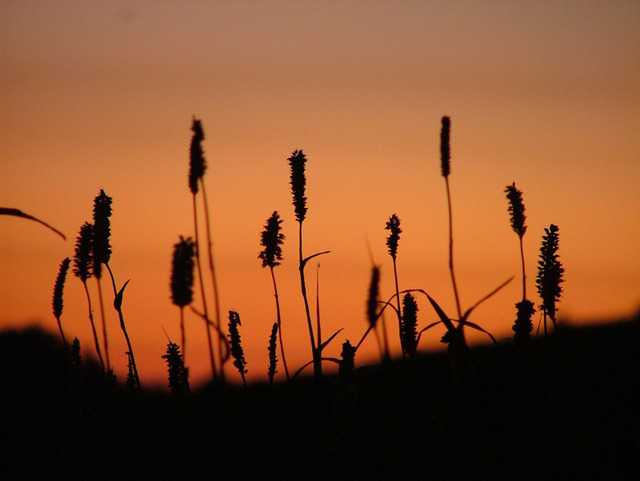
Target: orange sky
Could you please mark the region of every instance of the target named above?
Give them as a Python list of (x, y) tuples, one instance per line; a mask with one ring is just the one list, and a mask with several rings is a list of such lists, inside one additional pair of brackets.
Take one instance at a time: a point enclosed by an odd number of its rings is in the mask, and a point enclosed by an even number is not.
[[(193, 235), (191, 196), (187, 184), (191, 116), (202, 118), (209, 169), (206, 179), (214, 227), (214, 244), (223, 311), (238, 310), (250, 379), (266, 379), (268, 337), (275, 315), (270, 276), (258, 261), (260, 231), (273, 209), (282, 212), (285, 262), (276, 270), (283, 306), (283, 327), (289, 364), (293, 370), (311, 358), (297, 274), (297, 230), (291, 202), (287, 158), (295, 148), (306, 152), (308, 213), (305, 223), (305, 254), (331, 249), (320, 261), (320, 300), (324, 335), (345, 328), (325, 353), (336, 358), (345, 339), (356, 342), (367, 327), (364, 308), (370, 272), (369, 246), (382, 270), (382, 297), (393, 293), (393, 268), (385, 247), (385, 221), (395, 212), (403, 222), (398, 261), (401, 288), (425, 288), (452, 317), (455, 309), (448, 271), (446, 199), (439, 164), (439, 132), (441, 115), (452, 116), (452, 188), (456, 271), (463, 308), (520, 270), (517, 237), (510, 228), (504, 187), (514, 181), (524, 194), (528, 229), (525, 239), (530, 297), (534, 298), (537, 255), (543, 229), (553, 222), (560, 227), (560, 255), (567, 273), (559, 315), (576, 323), (633, 314), (640, 305), (639, 193), (640, 169), (640, 6), (634, 1), (540, 2), (22, 2), (0, 1), (0, 206), (18, 208), (46, 220), (67, 234), (66, 243), (37, 224), (9, 217), (0, 217), (0, 327), (36, 324), (55, 330), (51, 307), (53, 285), (61, 259), (73, 255), (74, 240), (82, 223), (91, 219), (93, 199), (102, 187), (113, 199), (111, 264), (119, 284), (131, 278), (123, 305), (143, 384), (165, 384), (165, 330), (177, 342), (179, 311), (168, 299), (172, 247), (180, 235)], [(520, 287), (517, 280), (476, 311), (472, 319), (500, 338), (509, 337)], [(71, 275), (67, 280), (62, 321), (68, 337), (79, 336), (87, 355), (93, 350), (82, 284)], [(192, 315), (188, 320), (189, 363), (196, 382), (209, 375), (203, 324)], [(114, 312), (107, 312), (112, 360), (120, 376), (126, 371), (125, 344)], [(421, 343), (422, 349), (438, 347), (442, 330), (433, 329)], [(422, 327), (436, 318), (420, 297), (419, 323)], [(375, 339), (368, 339), (358, 360), (375, 359)], [(308, 265), (309, 291), (314, 292), (316, 263)], [(392, 317), (387, 315), (390, 337), (397, 339)]]

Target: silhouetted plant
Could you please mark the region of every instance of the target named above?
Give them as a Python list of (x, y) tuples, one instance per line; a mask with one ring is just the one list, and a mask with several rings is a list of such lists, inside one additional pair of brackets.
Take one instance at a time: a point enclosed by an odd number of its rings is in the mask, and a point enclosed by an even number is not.
[(229, 314), (229, 329), (230, 349), (231, 355), (234, 359), (233, 364), (238, 370), (241, 376), (244, 385), (246, 386), (245, 374), (248, 371), (245, 369), (246, 363), (244, 356), (244, 352), (241, 344), (241, 340), (238, 328), (241, 324), (240, 315), (236, 312), (230, 309)]
[(60, 318), (63, 310), (63, 291), (67, 273), (70, 263), (70, 258), (65, 258), (60, 265), (54, 287), (52, 304), (54, 317), (56, 318), (57, 323), (64, 346), (67, 347), (67, 342), (63, 330)]
[(518, 235), (519, 240), (522, 274), (522, 300), (516, 304), (517, 312), (517, 317), (513, 327), (515, 342), (519, 344), (527, 343), (530, 339), (530, 335), (532, 328), (531, 317), (535, 311), (533, 303), (526, 298), (526, 281), (525, 262), (523, 244), (523, 238), (526, 231), (525, 218), (525, 208), (522, 197), (522, 192), (516, 188), (515, 182), (511, 185), (506, 187), (505, 192), (509, 202), (508, 211), (510, 215), (510, 221), (512, 229)]
[(19, 209), (11, 208), (0, 207), (0, 215), (5, 215), (17, 217), (26, 219), (34, 221), (46, 227), (54, 232), (66, 240), (66, 236), (61, 232), (47, 223), (35, 217), (25, 213)]
[(321, 358), (322, 347), (327, 345), (322, 343), (318, 328), (317, 339), (314, 334), (308, 300), (304, 269), (308, 261), (315, 257), (329, 252), (330, 251), (321, 252), (305, 258), (303, 256), (303, 222), (305, 219), (307, 211), (305, 191), (306, 185), (305, 169), (306, 157), (302, 150), (295, 150), (288, 159), (290, 167), (290, 178), (295, 216), (299, 226), (299, 269), (301, 289), (311, 344), (314, 370), (314, 377), (317, 379), (322, 376), (322, 356)]
[(81, 227), (79, 235), (76, 239), (74, 255), (74, 266), (73, 271), (75, 276), (80, 279), (83, 285), (88, 305), (89, 317), (96, 351), (103, 374), (105, 371), (105, 365), (101, 350), (97, 332), (93, 316), (92, 302), (87, 284), (87, 280), (92, 276), (93, 254), (93, 225), (86, 221)]
[(416, 300), (410, 293), (406, 293), (403, 299), (403, 310), (402, 308), (403, 318), (401, 336), (402, 346), (403, 352), (411, 356), (415, 355), (417, 347), (417, 316), (418, 308)]
[(380, 276), (380, 271), (377, 266), (373, 266), (372, 268), (367, 300), (366, 305), (366, 313), (369, 324), (369, 330), (373, 330), (375, 334), (382, 359), (386, 361), (390, 359), (387, 343), (385, 325), (382, 326), (383, 339), (382, 343), (376, 329), (378, 320), (381, 315), (378, 311), (379, 288)]
[(544, 328), (545, 336), (547, 333), (547, 315), (551, 319), (554, 325), (556, 325), (556, 314), (557, 310), (556, 305), (560, 298), (562, 293), (562, 288), (560, 284), (565, 281), (563, 280), (564, 269), (561, 262), (559, 261), (557, 252), (559, 245), (559, 228), (552, 223), (549, 228), (545, 228), (545, 235), (543, 236), (538, 265), (538, 273), (536, 282), (538, 292), (543, 302), (541, 306), (544, 316)]
[(171, 287), (171, 297), (173, 304), (180, 308), (180, 325), (183, 356), (186, 359), (186, 342), (184, 312), (184, 307), (191, 304), (193, 299), (194, 265), (195, 250), (196, 246), (191, 238), (184, 238), (181, 236), (179, 242), (174, 245), (174, 250), (172, 262)]
[(355, 367), (355, 356), (357, 348), (351, 345), (350, 341), (346, 340), (342, 345), (341, 358), (339, 365), (339, 376), (342, 377), (348, 376), (351, 372), (352, 373)]
[[(211, 229), (206, 194), (206, 190), (203, 177), (207, 167), (201, 143), (204, 139), (204, 134), (200, 120), (193, 118), (192, 127), (193, 134), (190, 146), (190, 155), (189, 186), (192, 193), (196, 251), (196, 260), (203, 305), (203, 315), (205, 322), (213, 380), (217, 381), (218, 376), (222, 382), (225, 376), (223, 366), (225, 360), (222, 353), (223, 336), (222, 331), (217, 281), (212, 249)], [(214, 302), (215, 321), (210, 319), (202, 272), (201, 247), (198, 224), (197, 203), (197, 192), (202, 192), (207, 242), (208, 263), (211, 277)], [(212, 325), (218, 336), (218, 362), (219, 372), (216, 366), (211, 329)]]
[[(140, 381), (131, 342), (127, 331), (122, 308), (123, 297), (125, 289), (130, 281), (126, 281), (119, 291), (112, 270), (109, 264), (110, 258), (112, 253), (110, 243), (110, 222), (112, 199), (101, 189), (99, 195), (94, 199), (93, 258), (94, 263), (93, 274), (100, 280), (101, 265), (104, 264), (107, 268), (111, 279), (114, 296), (114, 307), (118, 314), (121, 329), (125, 337), (127, 343), (128, 349), (127, 353), (131, 371), (135, 381), (136, 387), (140, 389)], [(108, 354), (108, 348), (106, 342), (106, 325), (104, 330), (105, 342), (105, 350)]]
[(276, 306), (277, 324), (280, 334), (279, 338), (281, 354), (287, 380), (291, 379), (290, 378), (283, 345), (283, 340), (281, 322), (281, 314), (278, 291), (274, 271), (274, 267), (279, 266), (282, 259), (282, 250), (281, 246), (284, 242), (285, 236), (281, 231), (281, 225), (282, 221), (279, 217), (279, 213), (275, 210), (267, 221), (261, 234), (261, 244), (264, 248), (257, 257), (262, 260), (262, 267), (269, 267), (273, 286)]
[[(463, 316), (461, 311), (457, 285), (454, 272), (453, 253), (453, 233), (452, 210), (450, 190), (449, 177), (451, 171), (450, 166), (450, 130), (451, 122), (449, 117), (445, 116), (442, 119), (440, 150), (441, 152), (441, 173), (445, 180), (446, 188), (448, 209), (449, 243), (449, 267), (454, 293), (458, 317), (460, 320)], [(460, 328), (460, 333), (464, 338), (464, 321)]]
[(102, 273), (102, 262), (108, 262), (111, 254), (111, 250), (109, 242), (110, 232), (111, 198), (107, 196), (101, 188), (99, 195), (94, 199), (93, 220), (92, 251), (92, 272), (97, 281), (101, 317), (106, 369), (109, 373), (111, 369), (108, 337), (101, 281)]
[(168, 342), (166, 353), (161, 357), (167, 361), (168, 371), (169, 387), (174, 394), (179, 395), (184, 395), (189, 394), (190, 390), (188, 379), (188, 372), (184, 365), (183, 356), (180, 352), (180, 347), (176, 344), (170, 341)]
[(71, 350), (71, 364), (75, 375), (79, 372), (82, 362), (81, 349), (79, 338), (75, 337), (72, 343)]
[(400, 227), (400, 219), (394, 213), (386, 224), (385, 229), (390, 231), (386, 241), (389, 253), (392, 258), (393, 264), (396, 297), (398, 325), (398, 331), (401, 342), (402, 355), (405, 356), (406, 352), (402, 341), (403, 323), (402, 311), (400, 301), (399, 287), (397, 271), (397, 254), (398, 244), (402, 230)]
[(524, 299), (516, 304), (517, 312), (517, 318), (512, 328), (514, 332), (514, 341), (518, 344), (527, 344), (531, 338), (530, 334), (533, 328), (533, 325), (531, 319), (535, 311), (534, 303), (528, 299)]
[(278, 325), (276, 321), (272, 327), (271, 333), (269, 338), (268, 353), (269, 362), (268, 371), (268, 375), (270, 384), (272, 385), (274, 376), (277, 372), (277, 363), (276, 344), (277, 340), (276, 339), (278, 331)]

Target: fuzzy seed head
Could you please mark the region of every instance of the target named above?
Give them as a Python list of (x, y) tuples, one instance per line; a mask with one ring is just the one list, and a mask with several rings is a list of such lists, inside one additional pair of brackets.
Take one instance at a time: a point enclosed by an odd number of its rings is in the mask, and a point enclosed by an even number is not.
[(441, 154), (441, 172), (443, 177), (448, 177), (450, 173), (450, 124), (451, 126), (450, 118), (447, 116), (442, 117), (441, 138), (440, 148)]
[(558, 257), (557, 251), (559, 246), (559, 228), (552, 223), (549, 228), (545, 228), (538, 264), (538, 272), (536, 282), (538, 292), (543, 302), (541, 307), (550, 317), (555, 324), (556, 304), (560, 299), (562, 292), (562, 288), (560, 284), (565, 281), (563, 280), (564, 269)]
[(66, 277), (70, 262), (70, 258), (65, 258), (60, 265), (59, 271), (55, 282), (53, 296), (53, 313), (55, 318), (59, 319), (62, 313), (63, 309), (63, 290)]
[(161, 357), (166, 360), (168, 366), (169, 386), (173, 394), (180, 395), (184, 395), (189, 393), (188, 372), (184, 365), (183, 356), (180, 351), (180, 347), (176, 344), (170, 341), (167, 346), (166, 354)]
[(92, 276), (93, 252), (93, 225), (85, 221), (81, 228), (75, 244), (73, 274), (83, 282), (85, 282)]
[(511, 185), (507, 186), (505, 190), (506, 196), (509, 202), (508, 211), (510, 215), (510, 220), (512, 228), (522, 239), (526, 231), (525, 221), (526, 219), (525, 213), (525, 208), (523, 203), (522, 192), (516, 188), (515, 183)]
[(275, 373), (277, 373), (277, 365), (276, 346), (278, 327), (277, 323), (274, 322), (269, 339), (268, 352), (269, 361), (268, 374), (269, 379), (272, 384)]
[(110, 222), (112, 198), (105, 194), (104, 190), (101, 189), (99, 194), (94, 200), (93, 221), (93, 273), (97, 278), (101, 277), (102, 264), (108, 264), (112, 252), (110, 244)]
[(296, 220), (301, 223), (305, 219), (307, 210), (305, 192), (306, 185), (305, 170), (306, 157), (302, 150), (295, 150), (288, 159), (291, 171), (290, 178)]
[(356, 348), (352, 346), (349, 340), (343, 342), (341, 354), (341, 359), (339, 363), (339, 375), (342, 377), (349, 374), (354, 370), (355, 366), (355, 360)]
[(174, 245), (171, 280), (171, 294), (172, 302), (179, 307), (183, 307), (191, 304), (193, 297), (194, 268), (195, 244), (191, 238), (186, 239), (181, 236), (179, 242)]
[(417, 324), (417, 317), (418, 307), (415, 299), (409, 292), (403, 297), (402, 326), (401, 339), (404, 351), (411, 355), (415, 354), (417, 346), (417, 332), (416, 328)]
[(369, 323), (372, 327), (375, 327), (377, 320), (377, 306), (379, 291), (380, 272), (378, 267), (374, 266), (372, 269), (371, 279), (370, 283), (368, 296), (366, 308), (367, 316)]
[(199, 191), (198, 182), (203, 176), (206, 170), (206, 162), (204, 158), (203, 151), (201, 143), (204, 139), (204, 135), (200, 120), (196, 120), (194, 116), (191, 130), (193, 131), (193, 134), (190, 146), (190, 167), (188, 179), (191, 192), (195, 195)]
[(261, 244), (264, 248), (257, 257), (262, 260), (262, 267), (268, 267), (272, 268), (279, 265), (282, 258), (282, 250), (281, 246), (284, 242), (285, 236), (281, 231), (281, 224), (282, 222), (277, 211), (274, 211), (270, 218), (267, 221), (261, 234)]
[(245, 369), (246, 363), (240, 337), (238, 327), (242, 324), (238, 313), (230, 309), (229, 314), (229, 332), (228, 336), (230, 340), (230, 352), (234, 360), (233, 364), (238, 370), (242, 377), (244, 378), (244, 374), (248, 371)]
[(386, 225), (385, 229), (391, 231), (386, 241), (389, 253), (394, 260), (396, 259), (398, 244), (402, 230), (400, 227), (400, 221), (396, 214), (393, 214), (389, 219)]

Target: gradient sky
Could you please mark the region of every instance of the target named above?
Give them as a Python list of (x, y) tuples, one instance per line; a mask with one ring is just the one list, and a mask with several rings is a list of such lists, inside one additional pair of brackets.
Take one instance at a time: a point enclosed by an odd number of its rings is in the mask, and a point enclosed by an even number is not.
[[(640, 307), (640, 188), (640, 3), (633, 1), (493, 1), (293, 2), (255, 1), (21, 2), (1, 0), (0, 12), (0, 206), (19, 208), (56, 226), (69, 237), (66, 242), (35, 223), (11, 217), (0, 217), (0, 327), (35, 324), (56, 330), (51, 308), (52, 287), (62, 258), (73, 255), (74, 240), (83, 222), (91, 220), (93, 200), (102, 187), (113, 199), (111, 265), (119, 285), (130, 278), (123, 305), (143, 384), (165, 384), (165, 331), (179, 342), (179, 310), (170, 303), (169, 280), (172, 248), (180, 235), (193, 236), (191, 201), (187, 180), (191, 119), (202, 118), (209, 169), (206, 175), (223, 312), (238, 310), (250, 379), (266, 379), (268, 338), (275, 314), (270, 275), (258, 261), (260, 231), (273, 210), (281, 211), (286, 239), (283, 264), (275, 270), (282, 300), (285, 347), (292, 370), (311, 357), (297, 275), (297, 228), (291, 203), (287, 158), (295, 148), (306, 152), (308, 213), (305, 223), (305, 254), (331, 249), (331, 254), (319, 258), (320, 301), (324, 335), (344, 327), (325, 355), (338, 357), (343, 340), (357, 341), (366, 329), (365, 302), (371, 266), (369, 250), (382, 269), (382, 298), (393, 294), (393, 268), (385, 247), (385, 221), (396, 212), (403, 225), (398, 256), (400, 288), (425, 288), (452, 317), (455, 309), (448, 268), (446, 194), (439, 164), (440, 118), (451, 115), (452, 189), (456, 273), (463, 309), (513, 275), (517, 279), (476, 311), (471, 318), (501, 339), (510, 336), (520, 289), (518, 240), (509, 223), (504, 187), (513, 182), (523, 191), (528, 229), (525, 240), (529, 296), (538, 303), (535, 286), (537, 256), (544, 227), (560, 226), (560, 257), (567, 271), (559, 319), (576, 324), (631, 315)], [(62, 321), (68, 337), (79, 336), (86, 356), (94, 352), (82, 284), (71, 275), (67, 280)], [(195, 382), (209, 376), (203, 322), (189, 315), (187, 360)], [(125, 344), (114, 312), (108, 311), (111, 358), (120, 377), (126, 374)], [(418, 298), (420, 327), (437, 319), (423, 298)], [(444, 328), (436, 328), (421, 341), (422, 349), (437, 348)], [(374, 337), (367, 340), (356, 362), (377, 359)], [(315, 294), (316, 262), (308, 265), (309, 290)], [(390, 338), (397, 339), (393, 316), (387, 315)]]

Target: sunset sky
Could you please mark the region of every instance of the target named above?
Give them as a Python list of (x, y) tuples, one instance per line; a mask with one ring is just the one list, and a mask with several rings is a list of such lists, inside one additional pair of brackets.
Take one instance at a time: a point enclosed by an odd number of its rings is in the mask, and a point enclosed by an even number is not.
[[(524, 237), (529, 297), (539, 304), (534, 280), (543, 229), (553, 223), (560, 227), (560, 258), (566, 270), (559, 321), (581, 324), (633, 315), (640, 306), (640, 3), (633, 1), (346, 1), (24, 2), (0, 0), (0, 206), (18, 208), (50, 223), (67, 235), (67, 242), (35, 223), (7, 216), (0, 217), (0, 328), (37, 324), (56, 332), (50, 301), (60, 261), (71, 256), (81, 224), (91, 220), (93, 200), (102, 188), (113, 200), (111, 265), (119, 285), (130, 279), (123, 306), (143, 385), (165, 385), (165, 332), (179, 342), (179, 310), (170, 301), (169, 279), (172, 250), (180, 235), (193, 236), (192, 199), (187, 182), (192, 117), (201, 119), (205, 134), (206, 176), (223, 315), (231, 308), (239, 312), (249, 379), (266, 380), (268, 337), (276, 315), (270, 275), (258, 259), (260, 232), (274, 209), (282, 214), (285, 239), (283, 264), (276, 269), (283, 312), (283, 333), (290, 370), (312, 359), (297, 271), (297, 227), (292, 206), (287, 159), (296, 148), (306, 153), (308, 212), (305, 222), (305, 255), (331, 250), (308, 264), (307, 277), (314, 312), (317, 272), (324, 337), (344, 327), (324, 354), (338, 358), (343, 341), (357, 342), (366, 329), (365, 305), (372, 258), (382, 271), (381, 298), (393, 295), (393, 267), (385, 245), (385, 223), (394, 212), (401, 220), (398, 268), (401, 289), (424, 288), (452, 318), (456, 309), (449, 275), (446, 190), (439, 163), (440, 119), (450, 115), (455, 270), (463, 309), (513, 275), (516, 279), (470, 317), (500, 339), (509, 338), (521, 289), (518, 238), (510, 227), (504, 188), (514, 182), (523, 191), (528, 230)], [(80, 338), (85, 357), (94, 353), (82, 283), (70, 274), (66, 282), (62, 322), (67, 336)], [(187, 360), (195, 383), (210, 376), (203, 321), (188, 313)], [(114, 310), (106, 310), (112, 361), (121, 380), (126, 374), (125, 344)], [(376, 341), (371, 336), (358, 353), (357, 364), (378, 360)], [(439, 348), (444, 328), (438, 326), (421, 339), (420, 349)], [(418, 297), (420, 327), (437, 319), (424, 297)], [(397, 322), (390, 311), (385, 319), (397, 353)], [(227, 376), (240, 381), (230, 362)], [(469, 334), (473, 343), (487, 339)]]

